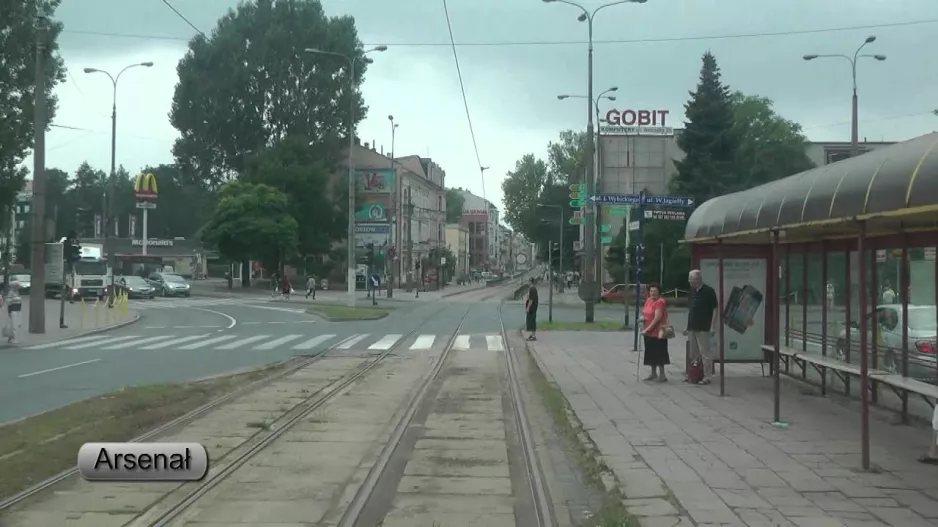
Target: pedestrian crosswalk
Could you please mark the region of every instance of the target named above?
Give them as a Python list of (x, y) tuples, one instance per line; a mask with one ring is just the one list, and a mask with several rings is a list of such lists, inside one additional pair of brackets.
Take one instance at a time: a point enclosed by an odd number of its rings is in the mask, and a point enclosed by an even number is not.
[[(357, 334), (347, 335), (325, 334), (314, 335), (306, 334), (249, 334), (212, 332), (208, 333), (181, 336), (171, 335), (124, 335), (120, 336), (98, 335), (88, 336), (32, 346), (26, 349), (100, 350), (165, 351), (186, 351), (209, 350), (228, 351), (241, 350), (269, 351), (286, 349), (298, 351), (306, 351), (333, 348), (339, 352), (353, 350), (377, 352), (393, 349), (400, 351), (417, 351), (441, 348), (449, 342), (450, 335), (422, 334), (409, 335), (397, 334)], [(453, 341), (453, 350), (477, 350), (504, 351), (506, 347), (501, 334), (458, 334)]]

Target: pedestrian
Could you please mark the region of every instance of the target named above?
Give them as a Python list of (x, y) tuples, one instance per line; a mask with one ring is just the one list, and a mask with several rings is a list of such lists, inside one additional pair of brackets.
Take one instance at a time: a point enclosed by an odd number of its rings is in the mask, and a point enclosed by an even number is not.
[(826, 296), (827, 300), (828, 310), (830, 310), (834, 307), (835, 295), (835, 287), (832, 282), (828, 281), (826, 285)]
[(656, 284), (650, 284), (647, 288), (649, 293), (642, 310), (644, 326), (642, 330), (645, 350), (644, 365), (651, 367), (651, 374), (644, 380), (648, 381), (667, 382), (665, 371), (665, 366), (670, 364), (670, 360), (668, 348), (668, 316), (666, 302), (660, 295), (660, 287)]
[(284, 297), (289, 300), (292, 287), (288, 276), (285, 273), (282, 278), (281, 285), (281, 290)]
[(536, 330), (538, 299), (538, 292), (535, 284), (535, 280), (532, 277), (530, 287), (525, 301), (526, 323), (526, 330), (530, 332), (527, 340), (532, 341), (536, 341)]
[(19, 293), (20, 286), (19, 282), (15, 281), (11, 283), (8, 291), (4, 298), (0, 301), (0, 305), (6, 304), (9, 318), (3, 329), (2, 335), (7, 338), (7, 343), (16, 344), (17, 330), (21, 325), (21, 321), (22, 299)]
[(919, 462), (929, 464), (938, 465), (938, 406), (936, 406), (933, 412), (932, 425), (933, 432), (931, 436), (930, 446), (924, 455), (919, 458)]
[(311, 294), (314, 301), (316, 297), (317, 280), (314, 274), (308, 278), (306, 285), (307, 293), (306, 291), (306, 296), (307, 300)]
[(896, 300), (897, 295), (888, 282), (887, 282), (884, 287), (882, 294), (882, 304), (894, 304)]
[[(696, 269), (689, 272), (689, 282), (691, 290), (688, 297), (688, 313), (687, 327), (684, 332), (688, 339), (691, 362), (696, 361), (703, 366), (702, 378), (696, 383), (703, 385), (710, 384), (709, 374), (713, 363), (711, 343), (717, 321), (717, 310), (719, 303), (716, 293), (713, 288), (703, 282), (701, 271)], [(690, 378), (685, 378), (685, 382), (690, 382)]]

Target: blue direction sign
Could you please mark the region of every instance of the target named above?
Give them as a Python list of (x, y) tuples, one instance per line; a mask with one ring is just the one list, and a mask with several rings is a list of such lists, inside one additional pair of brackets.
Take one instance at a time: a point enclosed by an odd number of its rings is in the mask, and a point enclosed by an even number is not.
[(659, 196), (636, 194), (598, 194), (589, 197), (590, 201), (594, 203), (622, 204), (633, 205), (652, 205), (671, 206), (690, 207), (694, 205), (694, 198), (679, 196)]

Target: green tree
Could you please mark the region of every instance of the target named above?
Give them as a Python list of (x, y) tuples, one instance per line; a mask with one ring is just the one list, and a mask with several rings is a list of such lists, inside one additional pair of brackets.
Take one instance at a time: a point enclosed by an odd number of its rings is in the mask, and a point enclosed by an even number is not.
[(287, 196), (272, 186), (233, 181), (225, 184), (220, 188), (219, 201), (211, 218), (200, 234), (204, 241), (216, 247), (222, 256), (232, 261), (259, 260), (267, 268), (275, 268), (295, 251), (298, 226), (291, 214)]
[(537, 208), (543, 190), (548, 181), (548, 168), (545, 162), (536, 158), (533, 154), (526, 154), (517, 162), (513, 171), (508, 172), (502, 183), (503, 199), (506, 223), (514, 230), (522, 233), (531, 239), (535, 239), (538, 231), (539, 215)]
[(445, 197), (446, 205), (446, 213), (447, 223), (458, 223), (461, 218), (465, 200), (463, 195), (459, 191), (458, 189), (446, 189)]
[(324, 255), (332, 248), (334, 242), (345, 238), (347, 234), (347, 199), (332, 199), (338, 189), (332, 187), (332, 180), (328, 167), (319, 160), (313, 150), (309, 148), (310, 139), (303, 137), (288, 137), (249, 159), (243, 177), (244, 181), (268, 185), (282, 192), (288, 199), (290, 214), (301, 228), (298, 234), (298, 256), (303, 259)]
[(557, 184), (566, 186), (583, 180), (588, 161), (586, 154), (586, 132), (568, 130), (561, 132), (558, 142), (552, 142), (548, 144), (548, 168), (552, 184)]
[(677, 172), (671, 182), (674, 192), (694, 197), (699, 204), (715, 196), (726, 194), (734, 189), (738, 180), (736, 176), (736, 153), (739, 143), (734, 128), (734, 112), (729, 88), (722, 83), (720, 70), (714, 56), (708, 51), (702, 56), (702, 66), (696, 91), (690, 92), (691, 98), (685, 105), (686, 122), (684, 129), (677, 138), (677, 143), (685, 155), (684, 159), (675, 162)]
[(31, 240), (32, 236), (31, 229), (31, 222), (27, 219), (24, 225), (24, 227), (18, 230), (15, 248), (15, 256), (16, 262), (22, 264), (27, 270), (30, 266), (32, 253), (32, 245)]
[(739, 139), (739, 146), (736, 152), (736, 173), (739, 179), (730, 186), (730, 190), (735, 191), (756, 186), (814, 168), (814, 164), (806, 154), (807, 138), (803, 135), (801, 127), (798, 123), (785, 119), (775, 112), (772, 101), (767, 98), (735, 92), (731, 100), (733, 115), (733, 135)]
[(22, 190), (28, 172), (26, 168), (20, 166), (34, 144), (35, 59), (38, 30), (37, 15), (46, 18), (45, 25), (45, 94), (47, 102), (47, 123), (52, 123), (57, 107), (57, 98), (54, 94), (56, 85), (64, 80), (65, 70), (63, 60), (59, 57), (57, 39), (62, 29), (61, 23), (51, 21), (61, 0), (5, 0), (0, 5), (0, 83), (0, 151), (0, 211), (8, 211), (0, 215), (0, 229), (7, 229), (10, 216), (9, 212), (14, 204), (16, 193)]
[[(328, 17), (318, 0), (259, 0), (255, 2), (243, 2), (220, 19), (210, 39), (198, 35), (189, 42), (189, 50), (176, 68), (179, 76), (170, 113), (171, 124), (182, 134), (173, 147), (174, 156), (185, 172), (213, 187), (242, 171), (249, 156), (292, 135), (308, 137), (316, 148), (320, 160), (328, 167), (343, 149), (342, 135), (347, 138), (353, 124), (348, 110), (352, 102), (356, 123), (365, 118), (366, 110), (359, 89), (367, 67), (352, 16)], [(355, 78), (351, 80), (348, 60), (334, 55), (303, 53), (307, 47), (347, 55), (355, 60)]]

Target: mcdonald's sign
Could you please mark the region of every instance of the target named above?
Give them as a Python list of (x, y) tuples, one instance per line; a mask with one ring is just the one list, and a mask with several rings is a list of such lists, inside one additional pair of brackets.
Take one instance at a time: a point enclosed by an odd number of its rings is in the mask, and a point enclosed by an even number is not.
[(142, 173), (135, 176), (134, 181), (133, 188), (135, 195), (138, 200), (149, 200), (156, 199), (158, 195), (158, 188), (155, 176), (151, 173)]

